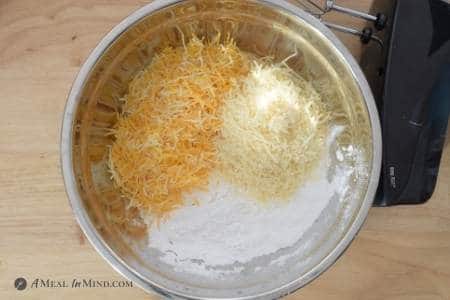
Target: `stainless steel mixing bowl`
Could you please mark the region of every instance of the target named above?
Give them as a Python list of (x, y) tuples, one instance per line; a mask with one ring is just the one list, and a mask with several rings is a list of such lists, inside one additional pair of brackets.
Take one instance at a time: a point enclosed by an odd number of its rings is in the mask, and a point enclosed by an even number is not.
[[(343, 252), (357, 233), (366, 217), (377, 187), (381, 160), (381, 142), (379, 121), (372, 94), (358, 65), (336, 36), (317, 20), (295, 6), (284, 1), (200, 0), (169, 0), (152, 2), (134, 13), (119, 24), (100, 42), (82, 67), (74, 83), (68, 99), (64, 115), (61, 144), (62, 168), (68, 196), (75, 215), (83, 231), (96, 249), (116, 270), (148, 291), (155, 291), (170, 297), (204, 299), (209, 298), (236, 299), (275, 298), (289, 293), (311, 281), (330, 266)], [(219, 280), (178, 272), (158, 259), (157, 255), (146, 248), (144, 229), (140, 224), (120, 224), (106, 212), (123, 210), (123, 200), (113, 187), (106, 166), (108, 147), (113, 141), (107, 130), (113, 126), (120, 108), (120, 99), (127, 91), (127, 85), (131, 78), (151, 60), (156, 51), (166, 45), (181, 46), (181, 32), (187, 37), (194, 33), (200, 36), (211, 37), (219, 31), (224, 35), (230, 34), (241, 49), (262, 56), (272, 55), (275, 60), (282, 60), (297, 50), (299, 54), (289, 62), (291, 68), (309, 78), (318, 89), (323, 98), (330, 100), (330, 108), (340, 113), (347, 126), (346, 134), (340, 139), (339, 145), (356, 145), (364, 154), (363, 161), (353, 161), (355, 172), (344, 197), (339, 201), (332, 201), (320, 218), (294, 246), (283, 250), (288, 257), (284, 263), (276, 263), (277, 254), (259, 259), (240, 273), (223, 277)]]

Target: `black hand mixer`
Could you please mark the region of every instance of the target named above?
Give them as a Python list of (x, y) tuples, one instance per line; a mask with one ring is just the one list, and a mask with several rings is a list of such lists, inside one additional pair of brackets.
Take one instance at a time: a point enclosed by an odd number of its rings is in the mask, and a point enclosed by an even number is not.
[[(447, 131), (450, 108), (450, 2), (446, 0), (375, 0), (370, 11), (366, 13), (339, 5), (333, 0), (320, 1), (308, 0), (298, 0), (293, 2), (319, 19), (331, 29), (358, 36), (364, 45), (360, 63), (371, 87), (377, 103), (381, 121), (383, 138), (383, 160), (381, 177), (374, 205), (383, 206), (402, 204), (417, 204), (425, 202), (431, 197), (435, 187)], [(361, 29), (326, 21), (324, 18), (330, 10), (366, 20), (366, 26)]]

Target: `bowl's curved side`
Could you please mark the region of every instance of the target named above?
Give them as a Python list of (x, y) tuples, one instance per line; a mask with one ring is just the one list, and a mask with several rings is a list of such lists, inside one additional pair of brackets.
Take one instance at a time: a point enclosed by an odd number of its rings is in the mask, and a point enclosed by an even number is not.
[(91, 71), (99, 59), (106, 50), (114, 41), (120, 35), (136, 22), (151, 13), (181, 1), (179, 0), (174, 0), (170, 1), (155, 1), (139, 9), (126, 18), (113, 28), (100, 42), (90, 54), (82, 66), (70, 90), (64, 111), (63, 118), (60, 141), (60, 156), (62, 173), (65, 185), (66, 193), (76, 219), (86, 237), (102, 257), (118, 272), (135, 283), (148, 292), (154, 292), (168, 296), (163, 287), (149, 283), (129, 268), (124, 263), (103, 240), (96, 230), (83, 206), (81, 198), (77, 188), (73, 166), (73, 126), (78, 105), (83, 88)]
[[(61, 134), (61, 163), (63, 176), (69, 201), (79, 225), (93, 246), (114, 269), (147, 291), (153, 291), (168, 297), (192, 298), (190, 294), (181, 294), (161, 286), (154, 282), (150, 282), (142, 277), (122, 260), (105, 242), (94, 227), (84, 206), (77, 185), (73, 165), (73, 127), (76, 113), (82, 92), (91, 71), (101, 56), (116, 39), (131, 26), (149, 14), (184, 0), (170, 0), (162, 1), (157, 0), (138, 10), (125, 19), (107, 34), (92, 52), (80, 70), (69, 94), (64, 113)], [(305, 285), (314, 279), (332, 265), (345, 250), (358, 232), (367, 216), (370, 207), (374, 198), (378, 183), (381, 165), (381, 132), (377, 109), (369, 86), (358, 64), (346, 48), (332, 32), (318, 20), (297, 7), (284, 1), (274, 0), (259, 0), (258, 3), (279, 8), (302, 19), (314, 27), (317, 33), (329, 40), (348, 65), (365, 101), (370, 120), (372, 139), (372, 159), (367, 192), (360, 208), (350, 227), (336, 247), (317, 265), (302, 277), (276, 289), (249, 297), (240, 297), (234, 299), (276, 298), (287, 294)]]

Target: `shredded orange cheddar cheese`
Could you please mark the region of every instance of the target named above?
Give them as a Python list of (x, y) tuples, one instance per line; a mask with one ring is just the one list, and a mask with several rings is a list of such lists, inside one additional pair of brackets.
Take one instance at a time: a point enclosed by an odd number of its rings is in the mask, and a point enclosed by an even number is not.
[(244, 53), (239, 50), (231, 39), (221, 43), (219, 35), (211, 43), (194, 38), (182, 47), (177, 48), (167, 47), (154, 57), (151, 63), (130, 82), (128, 94), (124, 98), (123, 112), (119, 117), (114, 130), (115, 141), (110, 150), (109, 164), (113, 180), (124, 196), (130, 199), (132, 205), (152, 214), (158, 219), (166, 216), (176, 208), (183, 204), (182, 194), (193, 190), (206, 187), (210, 171), (217, 165), (214, 141), (221, 128), (220, 109), (224, 101), (225, 96), (240, 78), (248, 74), (250, 67), (250, 61)]

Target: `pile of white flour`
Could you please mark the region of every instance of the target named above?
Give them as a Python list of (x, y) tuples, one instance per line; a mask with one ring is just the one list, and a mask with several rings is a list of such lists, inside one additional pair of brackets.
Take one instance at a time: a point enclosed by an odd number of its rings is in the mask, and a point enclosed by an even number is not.
[[(344, 169), (338, 170), (331, 182), (327, 181), (327, 172), (330, 158), (328, 152), (324, 157), (321, 164), (312, 176), (310, 181), (305, 183), (300, 187), (289, 201), (279, 202), (275, 201), (265, 204), (249, 198), (236, 191), (236, 189), (218, 176), (212, 176), (208, 192), (197, 192), (187, 196), (187, 199), (198, 200), (199, 205), (187, 205), (173, 212), (169, 219), (158, 226), (152, 225), (149, 231), (149, 247), (156, 249), (163, 253), (162, 260), (167, 263), (176, 266), (177, 271), (207, 275), (211, 266), (226, 266), (237, 262), (245, 263), (257, 257), (275, 252), (281, 248), (289, 247), (298, 241), (319, 216), (335, 193), (342, 194), (352, 173)], [(334, 130), (330, 135), (329, 144), (335, 139), (340, 130)]]

